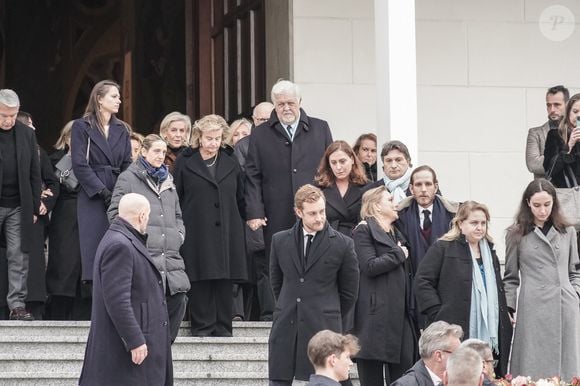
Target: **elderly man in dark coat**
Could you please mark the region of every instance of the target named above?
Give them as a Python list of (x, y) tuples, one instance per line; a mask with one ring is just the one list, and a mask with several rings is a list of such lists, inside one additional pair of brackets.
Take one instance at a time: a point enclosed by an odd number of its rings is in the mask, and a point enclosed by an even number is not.
[(269, 373), (270, 385), (291, 385), (293, 378), (307, 381), (314, 370), (306, 355), (308, 342), (317, 332), (326, 329), (342, 333), (343, 325), (342, 318), (354, 306), (357, 296), (359, 280), (359, 271), (353, 240), (331, 228), (326, 220), (324, 195), (319, 189), (311, 185), (305, 185), (297, 191), (295, 201), (296, 213), (300, 220), (290, 229), (277, 233), (272, 240), (270, 263), (271, 282), (276, 302), (274, 318), (269, 340)]
[(96, 254), (93, 281), (93, 302), (91, 326), (79, 386), (100, 385), (147, 385), (156, 386), (173, 384), (172, 365), (168, 319), (162, 278), (145, 246), (147, 225), (150, 211), (149, 201), (143, 196), (135, 193), (129, 193), (119, 201), (119, 214), (103, 237)]
[(291, 227), (296, 219), (292, 209), (293, 197), (298, 188), (305, 184), (313, 182), (318, 165), (327, 147), (332, 141), (331, 133), (327, 122), (307, 115), (301, 107), (301, 96), (298, 86), (284, 79), (274, 85), (271, 92), (271, 98), (275, 108), (268, 121), (255, 128), (252, 132), (246, 164), (246, 184), (245, 193), (247, 224), (253, 231), (264, 225), (264, 238), (266, 251), (269, 251), (272, 235), (277, 232)]

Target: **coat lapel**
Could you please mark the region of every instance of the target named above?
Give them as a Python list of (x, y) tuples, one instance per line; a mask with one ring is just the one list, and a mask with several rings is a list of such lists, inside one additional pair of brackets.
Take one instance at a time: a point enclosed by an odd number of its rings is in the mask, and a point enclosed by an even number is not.
[(303, 245), (301, 241), (302, 233), (302, 229), (301, 222), (296, 222), (292, 229), (288, 234), (287, 247), (297, 271), (301, 274), (305, 271), (302, 265), (302, 253), (301, 246)]
[[(107, 140), (101, 132), (97, 127), (91, 127), (89, 121), (85, 120), (86, 124), (85, 129), (92, 143), (98, 147), (103, 153), (111, 164), (115, 164), (113, 160), (111, 149)], [(89, 155), (91, 150), (89, 148), (88, 150)], [(88, 158), (90, 159), (90, 154)]]
[[(139, 253), (155, 267), (155, 265), (145, 245), (132, 234), (127, 227), (132, 225), (121, 219), (117, 219), (119, 220), (114, 220), (112, 227), (116, 230), (123, 234), (123, 235), (129, 239)], [(156, 267), (155, 269), (156, 273), (157, 271)]]
[(211, 175), (203, 160), (199, 151), (197, 149), (191, 156), (187, 158), (185, 165), (189, 170), (203, 178), (214, 185), (216, 185), (216, 181)]
[(224, 179), (231, 173), (235, 170), (236, 164), (237, 161), (228, 156), (225, 151), (219, 149), (219, 158), (217, 162), (216, 176), (215, 179), (217, 183), (221, 182)]
[(340, 193), (336, 185), (332, 185), (325, 189), (325, 195), (327, 204), (338, 212), (342, 217), (348, 217), (348, 209), (346, 204), (345, 199), (351, 189), (349, 188), (345, 197), (341, 197)]

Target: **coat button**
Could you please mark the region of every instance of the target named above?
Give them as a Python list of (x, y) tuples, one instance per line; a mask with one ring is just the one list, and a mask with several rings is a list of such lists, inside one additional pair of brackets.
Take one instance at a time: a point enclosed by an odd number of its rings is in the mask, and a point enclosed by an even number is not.
[(161, 234), (162, 237), (165, 237), (165, 234)]
[(163, 301), (162, 304), (165, 305), (166, 305), (166, 301)]
[(163, 217), (165, 215), (161, 214), (160, 217)]
[(286, 145), (288, 145), (286, 146), (290, 145), (290, 142), (286, 141), (285, 144)]
[(297, 173), (297, 169), (293, 169), (293, 173)]
[(221, 225), (220, 221), (216, 221), (215, 224), (216, 226), (220, 226)]
[(168, 322), (167, 324), (167, 321), (164, 321), (163, 324), (163, 326), (167, 326)]
[(301, 298), (297, 298), (296, 302), (297, 301), (299, 304), (301, 302)]
[(159, 280), (158, 284), (161, 285), (163, 284), (162, 280)]
[(220, 207), (219, 202), (215, 202), (217, 203), (214, 203), (215, 208), (219, 208)]
[(160, 271), (160, 274), (163, 275), (165, 274), (165, 271)]
[(300, 278), (299, 280), (302, 284), (304, 282), (304, 278)]

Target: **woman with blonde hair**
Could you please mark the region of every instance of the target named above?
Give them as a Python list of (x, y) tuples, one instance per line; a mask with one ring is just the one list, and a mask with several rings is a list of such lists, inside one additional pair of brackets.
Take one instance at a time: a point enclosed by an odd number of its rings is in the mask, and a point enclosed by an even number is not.
[(189, 309), (192, 334), (196, 336), (232, 336), (232, 283), (248, 280), (244, 238), (243, 219), (244, 206), (240, 167), (231, 147), (224, 144), (225, 134), (229, 127), (224, 119), (217, 115), (207, 115), (196, 122), (193, 128), (191, 147), (184, 150), (175, 163), (174, 175), (183, 214), (186, 232), (185, 241), (181, 250), (191, 285), (189, 295)]
[(233, 121), (230, 126), (225, 143), (230, 146), (234, 147), (240, 139), (241, 139), (251, 134), (252, 124), (249, 120), (243, 118)]
[(177, 157), (182, 151), (188, 147), (191, 135), (192, 126), (191, 119), (186, 115), (176, 111), (166, 115), (161, 122), (160, 127), (160, 135), (167, 143), (167, 151), (164, 162), (168, 167), (170, 172), (173, 173), (174, 164)]
[(127, 124), (116, 117), (121, 103), (120, 88), (118, 84), (110, 80), (105, 80), (97, 83), (92, 90), (83, 117), (74, 121), (71, 134), (71, 147), (72, 167), (81, 187), (77, 200), (78, 209), (77, 213), (82, 260), (82, 280), (92, 283), (93, 273), (93, 264), (97, 247), (109, 226), (106, 212), (111, 200), (112, 193), (119, 174), (125, 170), (131, 163), (131, 151), (130, 134), (131, 130)]
[(489, 344), (499, 362), (495, 372), (499, 375), (506, 375), (512, 332), (512, 325), (509, 318), (505, 294), (501, 279), (500, 264), (488, 231), (490, 215), (486, 206), (474, 201), (467, 201), (461, 205), (452, 221), (452, 228), (429, 248), (419, 266), (415, 278), (415, 295), (420, 312), (426, 316), (428, 324), (440, 320), (460, 325), (465, 333), (465, 338), (477, 338)]
[(403, 375), (406, 370), (411, 368), (416, 359), (417, 336), (410, 308), (411, 300), (411, 271), (409, 254), (404, 237), (394, 226), (398, 216), (393, 196), (383, 185), (365, 192), (362, 197), (361, 217), (363, 221), (355, 228), (353, 236), (360, 269), (359, 295), (356, 306), (354, 333), (360, 341), (361, 351), (355, 356), (361, 385), (377, 386), (391, 383)]

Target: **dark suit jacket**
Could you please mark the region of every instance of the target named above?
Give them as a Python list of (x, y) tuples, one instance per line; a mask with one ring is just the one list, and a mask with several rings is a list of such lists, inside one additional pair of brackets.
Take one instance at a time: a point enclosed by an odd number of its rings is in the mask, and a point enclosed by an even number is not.
[[(142, 241), (133, 234), (131, 225), (118, 217), (113, 222), (99, 245), (95, 262), (91, 324), (79, 386), (98, 385), (172, 385), (172, 361), (167, 311), (162, 278)], [(138, 347), (147, 343), (148, 356), (139, 367), (132, 363), (130, 350)]]
[[(469, 328), (473, 264), (468, 243), (462, 234), (458, 239), (451, 241), (439, 240), (427, 251), (415, 277), (415, 295), (420, 312), (426, 315), (429, 323), (439, 320), (460, 325), (463, 329), (465, 339), (469, 338)], [(509, 318), (504, 289), (500, 272), (500, 264), (492, 244), (490, 243), (497, 287), (499, 308), (499, 363), (496, 373), (501, 376), (506, 374), (512, 334), (512, 325)]]
[[(325, 229), (317, 233), (310, 250), (307, 266), (303, 268), (302, 259), (302, 222), (297, 222), (292, 228), (275, 234), (272, 240), (270, 259), (270, 279), (276, 302), (269, 342), (269, 378), (276, 380), (290, 380), (295, 377), (300, 380), (307, 380), (314, 371), (306, 355), (308, 342), (313, 335), (324, 328), (342, 333), (342, 318), (354, 305), (357, 298), (359, 275), (353, 240), (336, 231), (326, 224)], [(291, 358), (295, 358), (297, 367), (294, 367)]]
[(296, 220), (293, 210), (294, 193), (303, 185), (312, 183), (320, 161), (327, 147), (332, 141), (330, 129), (327, 122), (307, 115), (305, 111), (301, 109), (299, 123), (292, 142), (289, 138), (288, 134), (279, 121), (274, 110), (269, 120), (255, 128), (250, 136), (248, 155), (246, 161), (246, 189), (245, 193), (247, 209), (247, 219), (262, 218), (267, 217), (268, 223), (264, 230), (266, 249), (268, 249), (272, 235), (277, 232), (291, 227)]
[(391, 384), (393, 386), (435, 386), (424, 364), (423, 360), (418, 360), (411, 369), (407, 370), (403, 376)]
[[(573, 187), (572, 176), (576, 178), (577, 182), (580, 183), (580, 145), (578, 142), (568, 154), (568, 144), (560, 136), (557, 129), (552, 129), (548, 131), (546, 139), (543, 164), (546, 175), (546, 178), (550, 179), (553, 185), (558, 188)], [(570, 187), (566, 182), (566, 176), (570, 182)]]
[[(21, 249), (23, 253), (28, 253), (33, 242), (33, 215), (38, 215), (40, 204), (41, 182), (41, 177), (38, 148), (35, 135), (34, 130), (17, 120), (13, 128), (14, 133), (17, 161), (21, 214)], [(0, 192), (2, 185), (2, 172), (0, 168)], [(3, 157), (0, 153), (0, 163)]]
[(341, 386), (340, 382), (338, 382), (332, 379), (325, 376), (314, 374), (313, 373), (310, 377), (309, 382), (306, 386)]

